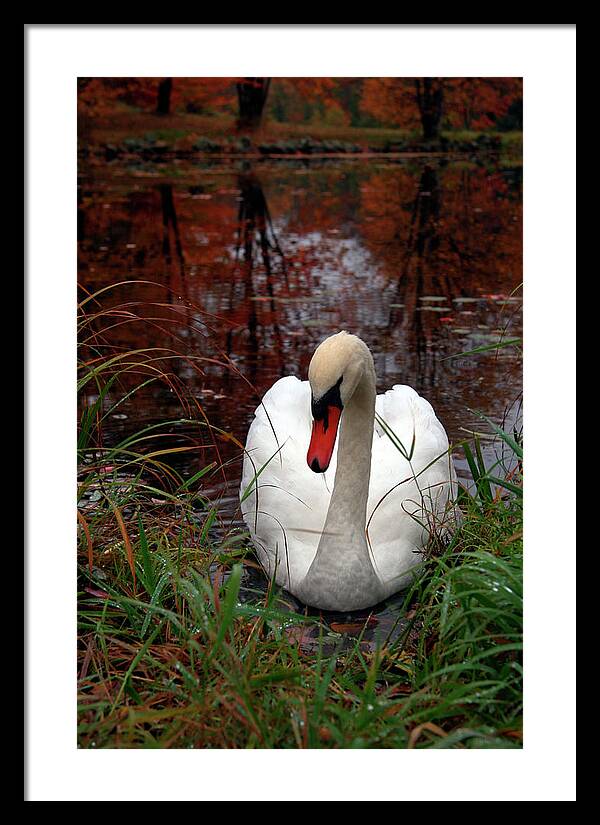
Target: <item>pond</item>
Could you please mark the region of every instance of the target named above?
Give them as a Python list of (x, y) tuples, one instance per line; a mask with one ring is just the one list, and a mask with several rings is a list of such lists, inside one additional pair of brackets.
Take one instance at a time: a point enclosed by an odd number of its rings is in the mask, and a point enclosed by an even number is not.
[[(408, 383), (431, 402), (454, 444), (487, 427), (473, 411), (480, 411), (510, 430), (520, 422), (521, 356), (513, 345), (469, 355), (459, 354), (522, 335), (522, 168), (508, 166), (491, 157), (380, 157), (341, 159), (174, 160), (159, 164), (140, 161), (89, 162), (81, 166), (78, 187), (79, 284), (91, 293), (119, 282), (102, 297), (107, 305), (130, 305), (131, 311), (155, 320), (150, 324), (124, 324), (112, 331), (112, 342), (127, 348), (175, 347), (192, 358), (203, 357), (201, 373), (181, 359), (172, 368), (210, 422), (243, 442), (259, 398), (280, 377), (289, 373), (305, 379), (312, 352), (325, 336), (344, 328), (362, 337), (373, 352), (380, 393), (396, 383)], [(155, 384), (118, 409), (103, 434), (109, 441), (154, 422), (182, 416), (175, 393)], [(240, 523), (237, 494), (241, 465), (239, 448), (227, 441), (217, 444), (224, 471), (211, 479), (205, 493), (219, 500), (221, 523), (227, 527)], [(206, 441), (204, 450), (180, 453), (178, 469), (189, 476), (213, 459), (214, 442)], [(460, 449), (455, 457), (459, 476), (468, 477)]]

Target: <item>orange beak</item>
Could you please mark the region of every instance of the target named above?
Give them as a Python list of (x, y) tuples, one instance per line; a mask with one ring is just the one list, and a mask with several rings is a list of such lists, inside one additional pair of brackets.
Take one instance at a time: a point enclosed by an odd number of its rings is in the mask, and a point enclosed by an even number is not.
[(328, 404), (324, 418), (314, 419), (311, 438), (307, 455), (307, 463), (314, 472), (321, 473), (326, 471), (331, 460), (342, 410), (338, 407)]

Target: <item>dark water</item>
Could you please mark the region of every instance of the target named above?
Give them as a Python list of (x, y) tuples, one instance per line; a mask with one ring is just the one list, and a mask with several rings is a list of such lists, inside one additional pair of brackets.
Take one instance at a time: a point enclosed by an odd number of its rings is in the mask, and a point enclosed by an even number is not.
[[(345, 161), (173, 162), (169, 165), (107, 164), (81, 169), (78, 189), (79, 281), (89, 291), (125, 281), (102, 298), (108, 305), (129, 304), (132, 312), (157, 319), (152, 326), (126, 322), (111, 331), (111, 342), (126, 347), (173, 347), (205, 362), (173, 362), (178, 380), (201, 406), (209, 421), (243, 442), (259, 397), (282, 375), (293, 374), (305, 379), (310, 358), (319, 341), (342, 328), (362, 336), (373, 352), (380, 393), (395, 383), (408, 383), (431, 402), (454, 443), (468, 437), (468, 431), (487, 428), (469, 409), (478, 410), (511, 428), (520, 418), (521, 360), (513, 346), (472, 356), (452, 357), (461, 352), (521, 335), (522, 227), (521, 168), (502, 168), (496, 160), (417, 158), (390, 161), (383, 158)], [(120, 408), (104, 435), (109, 439), (138, 430), (142, 424), (182, 415), (174, 392), (155, 384)], [(241, 452), (230, 441), (218, 444), (220, 460), (229, 462), (223, 475), (211, 478), (207, 492), (220, 497), (221, 515), (227, 524), (238, 523), (237, 500)], [(204, 451), (181, 454), (179, 469), (190, 475), (215, 458), (212, 443), (206, 441)], [(458, 452), (459, 476), (466, 469)]]

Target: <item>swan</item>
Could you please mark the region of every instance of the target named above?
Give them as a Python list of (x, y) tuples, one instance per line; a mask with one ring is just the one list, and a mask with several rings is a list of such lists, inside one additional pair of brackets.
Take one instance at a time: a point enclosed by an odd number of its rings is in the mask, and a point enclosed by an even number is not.
[(431, 535), (432, 525), (447, 524), (455, 493), (456, 478), (446, 433), (429, 403), (410, 387), (399, 384), (377, 397), (375, 368), (370, 350), (359, 337), (342, 330), (321, 342), (312, 356), (306, 382), (294, 376), (281, 377), (264, 395), (249, 428), (244, 456), (240, 492), (241, 511), (260, 563), (270, 578), (309, 606), (325, 610), (353, 611), (374, 605), (409, 585)]

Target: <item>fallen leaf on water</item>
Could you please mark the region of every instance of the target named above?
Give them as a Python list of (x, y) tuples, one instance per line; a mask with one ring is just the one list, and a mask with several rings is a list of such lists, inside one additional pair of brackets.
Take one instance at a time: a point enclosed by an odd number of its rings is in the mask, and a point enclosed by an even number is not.
[(331, 622), (330, 627), (335, 633), (360, 633), (365, 627), (372, 627), (378, 625), (378, 620), (374, 617), (369, 617), (365, 622), (346, 622), (348, 623), (340, 622)]

